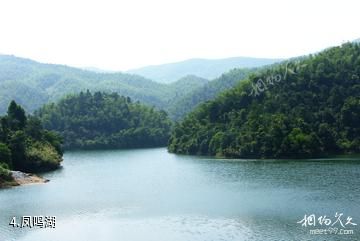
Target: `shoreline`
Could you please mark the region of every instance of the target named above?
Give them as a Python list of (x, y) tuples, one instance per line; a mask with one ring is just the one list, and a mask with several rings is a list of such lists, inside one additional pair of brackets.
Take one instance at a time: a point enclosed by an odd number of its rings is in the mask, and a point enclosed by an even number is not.
[(49, 180), (31, 173), (26, 173), (19, 171), (11, 171), (11, 174), (13, 178), (13, 182), (14, 184), (13, 186), (25, 185), (34, 184), (40, 184), (49, 182)]

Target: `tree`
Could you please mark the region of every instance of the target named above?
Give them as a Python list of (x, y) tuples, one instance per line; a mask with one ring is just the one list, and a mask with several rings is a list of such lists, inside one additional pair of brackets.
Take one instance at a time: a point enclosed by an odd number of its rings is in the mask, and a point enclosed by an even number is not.
[(19, 130), (13, 133), (10, 138), (9, 144), (9, 148), (11, 151), (12, 160), (14, 169), (17, 170), (25, 171), (26, 169), (26, 156), (25, 152), (26, 150), (25, 143), (26, 137), (24, 132)]
[(27, 124), (25, 130), (26, 134), (36, 140), (41, 140), (43, 132), (43, 130), (41, 122), (37, 117), (31, 116), (30, 116), (27, 121)]
[(12, 167), (11, 154), (11, 152), (7, 145), (5, 143), (1, 143), (0, 141), (0, 163), (4, 163), (8, 165), (10, 167)]
[(9, 124), (11, 129), (14, 130), (20, 130), (24, 128), (26, 124), (26, 120), (27, 120), (24, 109), (21, 106), (17, 105), (15, 101), (13, 99), (10, 104), (7, 111)]
[[(0, 131), (0, 164), (3, 169), (11, 168), (11, 169), (23, 171), (32, 171), (49, 170), (57, 168), (59, 166), (62, 159), (62, 151), (59, 137), (54, 133), (43, 130), (41, 122), (38, 118), (31, 116), (27, 118), (23, 108), (12, 101), (9, 106), (8, 111), (8, 115), (0, 117), (1, 122)], [(0, 180), (5, 178), (5, 174)], [(7, 173), (5, 170), (3, 174)]]

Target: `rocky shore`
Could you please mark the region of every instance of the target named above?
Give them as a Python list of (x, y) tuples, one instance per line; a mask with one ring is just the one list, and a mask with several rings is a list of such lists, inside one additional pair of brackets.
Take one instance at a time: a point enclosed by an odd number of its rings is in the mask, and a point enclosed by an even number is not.
[(41, 183), (45, 183), (49, 181), (49, 180), (43, 178), (34, 174), (26, 173), (18, 171), (11, 171), (12, 176), (17, 186), (18, 185), (34, 184)]

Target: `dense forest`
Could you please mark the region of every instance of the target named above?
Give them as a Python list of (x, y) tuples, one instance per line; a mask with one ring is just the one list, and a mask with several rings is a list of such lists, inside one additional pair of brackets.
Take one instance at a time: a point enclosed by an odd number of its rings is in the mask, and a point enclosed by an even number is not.
[(315, 55), (311, 55), (295, 61), (288, 61), (269, 69), (264, 69), (260, 74), (252, 75), (232, 89), (223, 93), (214, 100), (202, 104), (180, 122), (175, 125), (170, 139), (168, 148), (170, 152), (191, 154), (214, 155), (229, 157), (258, 158), (297, 158), (323, 156), (330, 154), (336, 154), (360, 152), (360, 45), (355, 43), (348, 43), (341, 46), (328, 49)]
[(44, 128), (58, 132), (64, 139), (64, 149), (93, 149), (116, 148), (129, 148), (152, 147), (166, 146), (170, 134), (171, 122), (166, 113), (133, 101), (128, 97), (121, 96), (116, 93), (108, 94), (100, 92), (92, 93), (89, 91), (75, 95), (71, 95), (62, 99), (57, 103), (48, 104), (35, 112), (36, 116), (43, 122)]
[(200, 104), (206, 101), (214, 99), (217, 95), (226, 90), (230, 89), (238, 84), (242, 80), (248, 77), (249, 74), (256, 71), (256, 69), (233, 69), (228, 72), (223, 74), (218, 78), (208, 82), (205, 84), (184, 95), (180, 98), (175, 98), (173, 102), (169, 106), (167, 109), (171, 118), (174, 120), (181, 120), (186, 114), (190, 112), (194, 109)]
[(7, 115), (0, 117), (0, 186), (4, 185), (6, 181), (10, 182), (12, 179), (9, 169), (30, 172), (46, 171), (57, 168), (62, 160), (61, 139), (56, 133), (49, 131), (43, 129), (40, 120), (33, 116), (26, 116), (25, 110), (14, 101), (12, 101), (8, 108)]

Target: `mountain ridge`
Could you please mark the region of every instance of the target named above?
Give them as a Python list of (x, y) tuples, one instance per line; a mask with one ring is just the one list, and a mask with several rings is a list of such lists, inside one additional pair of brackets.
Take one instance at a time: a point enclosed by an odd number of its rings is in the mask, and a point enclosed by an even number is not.
[[(100, 91), (105, 92), (115, 92), (121, 95), (130, 97), (135, 101), (139, 101), (148, 105), (154, 106), (158, 109), (162, 109), (168, 111), (170, 116), (180, 118), (189, 111), (200, 101), (206, 100), (206, 98), (196, 98), (196, 101), (191, 101), (191, 108), (182, 109), (180, 114), (175, 114), (179, 109), (170, 107), (180, 101), (179, 100), (188, 96), (192, 93), (199, 93), (193, 91), (206, 85), (214, 85), (207, 79), (192, 75), (183, 76), (175, 82), (164, 84), (154, 81), (138, 75), (120, 72), (102, 73), (98, 73), (91, 71), (65, 65), (41, 63), (31, 59), (18, 57), (11, 55), (0, 55), (0, 113), (5, 113), (9, 102), (13, 100), (23, 106), (25, 110), (31, 113), (45, 104), (55, 102), (67, 95), (70, 95), (89, 90), (92, 92)], [(222, 85), (229, 87), (228, 79), (220, 83), (219, 91), (211, 87), (212, 93), (215, 94), (222, 90)]]
[(282, 61), (283, 59), (260, 58), (248, 57), (229, 57), (231, 58), (213, 59), (194, 58), (186, 60), (164, 64), (154, 65), (147, 66), (126, 71), (126, 73), (138, 74), (145, 77), (155, 80), (162, 83), (169, 83), (173, 82), (182, 77), (188, 75), (195, 75), (202, 78), (209, 79), (214, 79), (220, 77), (224, 73), (229, 71), (235, 68), (251, 68), (258, 67), (271, 64)]
[(168, 106), (178, 99), (190, 93), (192, 90), (207, 84), (208, 80), (195, 76), (185, 76), (177, 81), (170, 84), (162, 84), (138, 75), (118, 72), (106, 73), (99, 73), (74, 67), (64, 65), (41, 63), (34, 60), (13, 56), (15, 55), (0, 55), (0, 113), (5, 113), (9, 102), (13, 100), (23, 106), (25, 110), (31, 113), (45, 104), (56, 102), (60, 99), (66, 96), (75, 94), (89, 90), (92, 92), (100, 91), (110, 93), (115, 92), (121, 95), (130, 97), (135, 101), (139, 101), (148, 105), (154, 106), (158, 109), (168, 110)]
[(85, 90), (116, 92), (122, 95), (129, 95), (135, 100), (146, 102), (151, 105), (155, 105), (159, 103), (158, 107), (161, 107), (164, 101), (159, 99), (167, 97), (164, 95), (169, 95), (169, 87), (137, 75), (122, 73), (97, 73), (79, 68), (62, 65), (42, 63), (29, 59), (17, 57), (13, 55), (0, 55), (0, 113), (4, 113), (9, 102), (14, 99), (26, 109), (31, 112), (48, 102), (55, 101), (68, 94), (74, 94)]

